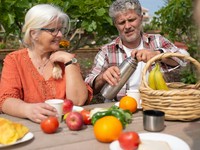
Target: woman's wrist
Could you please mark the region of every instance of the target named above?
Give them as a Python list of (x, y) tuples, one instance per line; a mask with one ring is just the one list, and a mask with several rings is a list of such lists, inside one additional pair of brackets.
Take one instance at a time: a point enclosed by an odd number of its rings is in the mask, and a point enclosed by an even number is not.
[(77, 63), (77, 59), (75, 57), (73, 58), (69, 61), (68, 60), (65, 64), (64, 62), (65, 67), (66, 67), (72, 64), (76, 64)]

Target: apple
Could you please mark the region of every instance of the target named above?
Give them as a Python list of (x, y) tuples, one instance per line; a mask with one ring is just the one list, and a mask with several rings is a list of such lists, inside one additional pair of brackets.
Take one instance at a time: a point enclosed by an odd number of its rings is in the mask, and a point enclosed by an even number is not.
[(73, 107), (74, 104), (73, 104), (72, 100), (68, 99), (65, 99), (63, 105), (63, 114), (66, 114), (72, 111)]
[(82, 115), (78, 112), (69, 112), (66, 118), (66, 124), (70, 130), (77, 131), (81, 129), (83, 127), (84, 123)]

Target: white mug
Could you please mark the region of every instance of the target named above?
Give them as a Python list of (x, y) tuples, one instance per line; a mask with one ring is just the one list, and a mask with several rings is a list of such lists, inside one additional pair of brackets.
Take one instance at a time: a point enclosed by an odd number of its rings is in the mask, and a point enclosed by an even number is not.
[(64, 100), (60, 99), (51, 99), (47, 100), (44, 102), (52, 106), (56, 109), (58, 114), (58, 118), (61, 123), (62, 119), (63, 111), (63, 106)]
[(137, 108), (141, 108), (141, 99), (139, 90), (135, 89), (133, 90), (128, 90), (126, 91), (126, 95), (134, 98), (137, 102)]

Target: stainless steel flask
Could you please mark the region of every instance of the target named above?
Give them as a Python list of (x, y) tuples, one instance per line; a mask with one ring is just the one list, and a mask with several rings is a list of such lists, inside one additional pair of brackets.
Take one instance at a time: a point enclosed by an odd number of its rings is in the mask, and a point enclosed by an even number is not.
[(120, 76), (121, 79), (120, 80), (116, 86), (112, 86), (107, 83), (104, 86), (101, 91), (102, 96), (106, 98), (107, 99), (112, 100), (117, 94), (127, 81), (133, 73), (135, 70), (137, 66), (137, 60), (131, 57), (126, 58), (122, 63), (121, 63), (119, 67), (121, 75)]

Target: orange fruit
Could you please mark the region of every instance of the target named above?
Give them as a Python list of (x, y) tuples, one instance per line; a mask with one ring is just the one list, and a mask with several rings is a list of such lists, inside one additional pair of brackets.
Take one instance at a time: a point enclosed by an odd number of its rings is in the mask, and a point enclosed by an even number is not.
[(94, 125), (94, 134), (97, 140), (101, 142), (108, 143), (113, 142), (111, 141), (117, 140), (123, 129), (122, 123), (115, 117), (113, 116), (106, 116), (104, 117), (103, 117), (97, 120)]
[(121, 98), (119, 103), (119, 107), (124, 110), (128, 110), (133, 113), (136, 112), (137, 108), (137, 101), (133, 98), (129, 96), (125, 96)]

